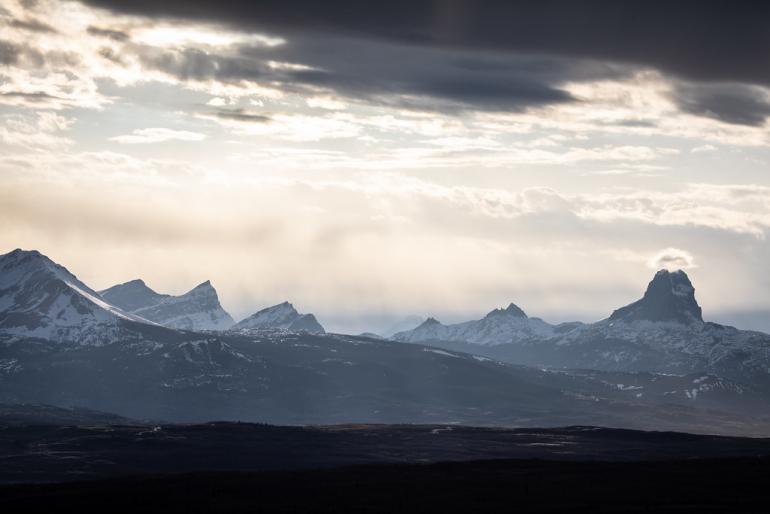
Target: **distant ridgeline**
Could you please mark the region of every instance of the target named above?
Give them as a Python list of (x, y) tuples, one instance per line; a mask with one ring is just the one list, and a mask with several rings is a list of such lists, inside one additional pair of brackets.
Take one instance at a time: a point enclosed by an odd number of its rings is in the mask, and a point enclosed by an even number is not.
[(447, 326), (432, 318), (387, 340), (374, 334), (358, 336), (327, 334), (313, 314), (300, 314), (288, 301), (259, 311), (237, 323), (223, 310), (214, 287), (208, 281), (179, 296), (157, 293), (138, 279), (97, 292), (40, 252), (16, 250), (0, 257), (0, 403), (43, 403), (111, 411), (126, 417), (190, 421), (232, 419), (288, 423), (382, 422), (387, 423), (456, 423), (531, 426), (591, 424), (770, 436), (770, 423), (762, 414), (770, 411), (770, 336), (704, 321), (688, 276), (683, 272), (658, 271), (641, 299), (594, 323), (550, 323), (528, 315), (514, 304), (492, 311), (482, 319)]

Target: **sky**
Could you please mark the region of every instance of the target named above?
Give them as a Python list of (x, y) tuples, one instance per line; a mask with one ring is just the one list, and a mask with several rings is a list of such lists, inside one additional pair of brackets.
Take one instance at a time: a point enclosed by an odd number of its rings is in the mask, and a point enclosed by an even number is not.
[(433, 316), (447, 322), (470, 319), (511, 302), (548, 321), (597, 320), (639, 297), (657, 268), (684, 269), (693, 281), (705, 318), (770, 331), (770, 166), (770, 5), (757, 2), (534, 2), (460, 1), (404, 2), (90, 1), (0, 0), (0, 253), (20, 248), (41, 250), (97, 290), (140, 277), (158, 292), (179, 294), (210, 278), (224, 306), (236, 319), (288, 299), (302, 312), (313, 312), (328, 329), (347, 332), (384, 331), (406, 316)]

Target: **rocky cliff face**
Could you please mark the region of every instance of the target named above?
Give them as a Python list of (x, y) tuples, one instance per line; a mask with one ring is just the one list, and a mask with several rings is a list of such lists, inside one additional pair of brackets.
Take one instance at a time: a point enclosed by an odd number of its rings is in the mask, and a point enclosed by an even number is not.
[(685, 272), (680, 270), (673, 272), (665, 270), (659, 270), (649, 284), (642, 299), (614, 311), (609, 319), (613, 321), (633, 322), (634, 321), (675, 322), (687, 324), (703, 322), (701, 307), (698, 304), (694, 296), (695, 290)]

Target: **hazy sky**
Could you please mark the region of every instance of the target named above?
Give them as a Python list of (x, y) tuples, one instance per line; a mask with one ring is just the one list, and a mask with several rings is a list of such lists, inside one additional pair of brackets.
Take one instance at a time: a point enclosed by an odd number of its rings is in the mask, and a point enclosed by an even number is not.
[(140, 277), (159, 292), (181, 293), (210, 278), (235, 319), (287, 299), (335, 330), (380, 330), (403, 315), (434, 315), (445, 321), (467, 319), (512, 302), (547, 320), (598, 319), (638, 297), (657, 267), (686, 268), (707, 318), (734, 320), (732, 312), (770, 310), (770, 167), (770, 14), (767, 3), (651, 2), (382, 2), (92, 1), (0, 0), (0, 253), (18, 247), (41, 250), (96, 289)]

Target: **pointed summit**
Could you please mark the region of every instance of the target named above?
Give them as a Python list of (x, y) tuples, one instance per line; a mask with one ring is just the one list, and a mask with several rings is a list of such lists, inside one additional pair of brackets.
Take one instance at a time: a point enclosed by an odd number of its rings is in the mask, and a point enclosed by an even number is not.
[(486, 315), (486, 318), (503, 315), (506, 316), (510, 316), (520, 318), (527, 318), (526, 313), (520, 308), (513, 303), (510, 303), (508, 307), (504, 309), (495, 309), (490, 312)]
[(609, 319), (613, 321), (639, 321), (676, 322), (687, 324), (703, 321), (701, 309), (694, 296), (695, 289), (684, 271), (680, 270), (670, 272), (664, 269), (657, 272), (648, 286), (643, 298), (631, 304), (614, 311)]
[(194, 291), (214, 290), (212, 289), (214, 289), (212, 285), (210, 280), (205, 280), (207, 281), (203, 282), (192, 289), (188, 294)]
[(436, 318), (432, 317), (428, 317), (420, 326), (424, 326), (441, 325), (441, 324)]

